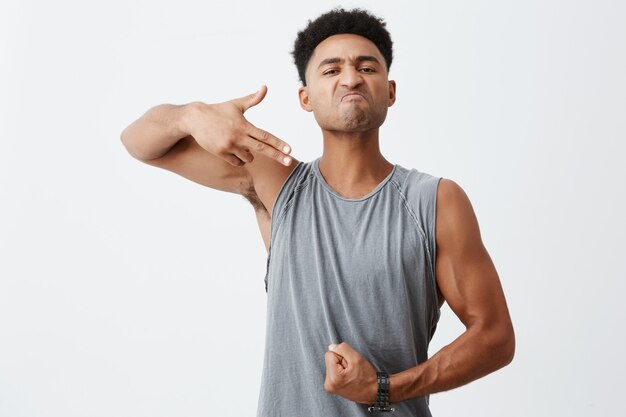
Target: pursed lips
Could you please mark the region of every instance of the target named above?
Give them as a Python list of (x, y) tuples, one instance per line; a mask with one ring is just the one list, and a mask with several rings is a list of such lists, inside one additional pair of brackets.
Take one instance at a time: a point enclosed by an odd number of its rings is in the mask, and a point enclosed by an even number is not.
[(355, 96), (361, 96), (359, 97), (365, 98), (361, 93), (355, 92), (350, 92), (343, 95), (340, 101), (343, 101), (346, 97)]

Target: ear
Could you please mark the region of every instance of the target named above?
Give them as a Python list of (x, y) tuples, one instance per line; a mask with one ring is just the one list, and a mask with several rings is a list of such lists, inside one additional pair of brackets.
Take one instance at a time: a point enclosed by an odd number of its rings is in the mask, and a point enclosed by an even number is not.
[(301, 107), (306, 111), (309, 112), (313, 111), (313, 109), (311, 106), (309, 97), (308, 92), (308, 88), (307, 86), (303, 86), (298, 89), (299, 102)]
[(390, 107), (395, 103), (396, 99), (396, 82), (393, 80), (389, 80), (389, 107)]

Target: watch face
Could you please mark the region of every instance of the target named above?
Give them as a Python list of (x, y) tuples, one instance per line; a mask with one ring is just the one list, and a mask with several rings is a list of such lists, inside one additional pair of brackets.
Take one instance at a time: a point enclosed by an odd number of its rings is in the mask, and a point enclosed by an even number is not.
[(372, 406), (368, 407), (368, 409), (369, 412), (377, 411), (388, 412), (395, 411), (395, 408), (394, 408), (390, 406)]

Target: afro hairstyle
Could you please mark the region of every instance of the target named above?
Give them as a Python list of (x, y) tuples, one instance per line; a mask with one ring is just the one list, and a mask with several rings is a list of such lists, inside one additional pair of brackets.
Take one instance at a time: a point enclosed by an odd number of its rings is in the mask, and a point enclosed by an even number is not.
[(384, 21), (363, 9), (355, 8), (347, 11), (342, 8), (336, 8), (324, 14), (313, 21), (309, 20), (304, 30), (298, 32), (294, 45), (294, 49), (291, 53), (294, 59), (302, 85), (306, 86), (305, 74), (307, 65), (317, 45), (329, 37), (338, 34), (353, 34), (363, 36), (375, 44), (385, 60), (388, 72), (391, 66), (393, 55), (393, 43)]

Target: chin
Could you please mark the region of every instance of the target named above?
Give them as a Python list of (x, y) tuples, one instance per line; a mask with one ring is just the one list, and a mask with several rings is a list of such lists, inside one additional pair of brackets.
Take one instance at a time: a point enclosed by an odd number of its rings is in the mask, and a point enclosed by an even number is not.
[(361, 132), (378, 128), (381, 126), (386, 118), (386, 112), (373, 115), (369, 113), (361, 111), (353, 111), (337, 115), (337, 118), (331, 118), (315, 117), (318, 124), (322, 130), (348, 133), (355, 132)]

